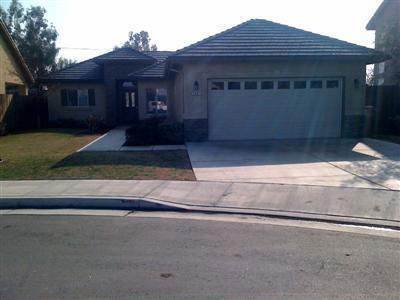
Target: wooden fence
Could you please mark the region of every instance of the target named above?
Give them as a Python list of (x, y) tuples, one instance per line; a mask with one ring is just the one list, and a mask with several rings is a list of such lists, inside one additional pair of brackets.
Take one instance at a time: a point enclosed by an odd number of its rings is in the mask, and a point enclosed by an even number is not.
[(366, 91), (366, 104), (368, 109), (372, 110), (371, 115), (371, 126), (370, 130), (372, 134), (395, 134), (400, 135), (400, 86), (369, 86)]
[(5, 95), (0, 95), (0, 127), (4, 128), (5, 126), (6, 131), (27, 130), (25, 129), (43, 128), (48, 125), (48, 110), (46, 98), (35, 96), (6, 95)]

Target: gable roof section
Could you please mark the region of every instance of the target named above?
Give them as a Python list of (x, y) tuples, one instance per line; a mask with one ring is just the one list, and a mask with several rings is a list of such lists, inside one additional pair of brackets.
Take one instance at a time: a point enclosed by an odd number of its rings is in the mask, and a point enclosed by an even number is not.
[(30, 84), (34, 83), (34, 79), (19, 50), (7, 29), (7, 28), (3, 21), (0, 18), (0, 33), (4, 38), (6, 42), (9, 46), (11, 50), (14, 57), (21, 68), (26, 81)]
[(104, 61), (132, 61), (141, 60), (150, 61), (155, 60), (154, 58), (141, 52), (129, 47), (123, 47), (112, 51), (94, 58), (94, 60), (101, 62)]
[(383, 54), (367, 47), (360, 46), (325, 36), (265, 20), (259, 19), (253, 19), (210, 37), (177, 51), (171, 58), (176, 59), (182, 58), (237, 57), (252, 57), (275, 58), (299, 57), (306, 58), (324, 57), (349, 58), (362, 58), (372, 62), (378, 59)]
[(384, 0), (378, 8), (368, 23), (366, 27), (367, 30), (375, 30), (376, 28), (376, 23), (377, 21), (384, 12), (389, 6), (390, 2), (390, 0)]

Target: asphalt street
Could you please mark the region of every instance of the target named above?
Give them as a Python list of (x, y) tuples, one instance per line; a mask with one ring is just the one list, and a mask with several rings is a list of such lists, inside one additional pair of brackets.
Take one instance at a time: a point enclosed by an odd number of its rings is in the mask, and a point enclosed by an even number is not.
[(1, 215), (0, 220), (0, 299), (86, 299), (101, 298), (105, 299), (162, 298), (186, 299), (191, 298), (254, 298), (273, 299), (280, 298), (313, 299), (331, 298), (344, 299), (397, 299), (400, 294), (400, 239), (371, 235), (277, 225), (172, 218), (76, 216)]

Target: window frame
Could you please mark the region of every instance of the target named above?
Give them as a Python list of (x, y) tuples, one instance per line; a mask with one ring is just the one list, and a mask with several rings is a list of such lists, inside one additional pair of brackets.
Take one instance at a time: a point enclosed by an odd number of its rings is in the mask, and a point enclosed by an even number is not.
[[(241, 81), (228, 81), (227, 88), (227, 90), (242, 90), (242, 86)], [(231, 86), (231, 84), (235, 84), (237, 83), (239, 84), (239, 88), (231, 88), (230, 84)]]
[[(262, 80), (260, 84), (260, 89), (263, 90), (271, 90), (275, 89), (275, 82), (272, 80)], [(271, 84), (269, 88), (265, 88), (265, 84), (264, 86), (265, 83)]]
[[(278, 80), (277, 87), (278, 90), (290, 90), (291, 88), (291, 81), (289, 80)], [(282, 86), (280, 85), (283, 84), (287, 84), (288, 82), (288, 86), (286, 88), (286, 85)]]
[[(294, 80), (293, 85), (293, 89), (298, 89), (296, 90), (303, 89), (307, 89), (307, 81), (305, 80)], [(296, 84), (301, 84), (300, 86), (296, 86)]]
[[(61, 101), (61, 105), (62, 107), (71, 108), (89, 108), (95, 106), (95, 89), (74, 89), (68, 88), (70, 89), (61, 89), (60, 91)], [(82, 105), (80, 101), (80, 95), (83, 95), (81, 94), (85, 94), (87, 99), (87, 104)]]
[[(329, 79), (327, 80), (326, 81), (326, 88), (329, 89), (336, 89), (340, 87), (340, 85), (339, 80), (335, 79)], [(330, 84), (335, 83), (334, 86), (333, 86)]]
[[(310, 80), (310, 89), (322, 89), (323, 87), (323, 80)], [(315, 85), (316, 83), (320, 83), (320, 85), (316, 86)], [(314, 87), (313, 85), (314, 83)]]
[[(258, 81), (256, 80), (245, 80), (244, 83), (244, 90), (257, 90), (258, 88)], [(255, 84), (255, 86), (251, 86), (251, 85)], [(248, 86), (246, 85), (250, 84), (250, 86)]]
[[(149, 87), (145, 89), (146, 93), (146, 114), (153, 115), (167, 115), (168, 113), (168, 101), (169, 95), (168, 88), (164, 87)], [(155, 102), (155, 108), (153, 105), (153, 110), (150, 110), (150, 102)], [(153, 99), (149, 99), (150, 91), (152, 92)], [(159, 108), (165, 105), (166, 109), (167, 110), (163, 110)], [(160, 99), (161, 96), (165, 96), (165, 100)], [(159, 104), (163, 102), (163, 105)], [(163, 93), (160, 92), (163, 91)]]
[[(225, 82), (223, 81), (211, 81), (210, 90), (214, 91), (218, 91), (225, 90)], [(212, 85), (216, 84), (216, 87), (220, 84), (222, 84), (222, 90), (221, 88), (214, 88), (214, 86)]]

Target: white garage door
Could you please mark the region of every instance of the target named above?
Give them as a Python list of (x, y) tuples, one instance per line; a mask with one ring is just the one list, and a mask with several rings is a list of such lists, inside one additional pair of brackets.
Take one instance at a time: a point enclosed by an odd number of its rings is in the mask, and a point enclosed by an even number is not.
[(292, 78), (288, 79), (281, 78), (277, 79), (214, 79), (208, 81), (208, 102), (209, 140), (230, 140), (279, 139), (306, 138), (333, 137), (340, 137), (341, 127), (342, 101), (342, 80), (338, 78)]

